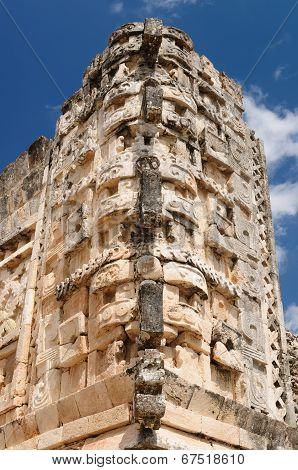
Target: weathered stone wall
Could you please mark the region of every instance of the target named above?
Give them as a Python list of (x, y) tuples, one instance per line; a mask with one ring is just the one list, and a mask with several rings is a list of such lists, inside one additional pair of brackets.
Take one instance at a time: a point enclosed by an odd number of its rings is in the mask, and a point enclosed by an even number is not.
[(150, 19), (142, 23), (127, 24), (113, 33), (107, 49), (96, 57), (84, 75), (82, 88), (64, 103), (54, 139), (48, 143), (42, 138), (1, 175), (3, 212), (0, 272), (0, 279), (3, 285), (0, 316), (0, 445), (4, 448), (161, 448), (219, 449), (224, 448), (294, 448), (297, 443), (289, 370), (276, 263), (265, 160), (262, 145), (242, 120), (241, 88), (224, 74), (217, 71), (207, 58), (194, 53), (191, 39), (182, 31), (162, 25), (160, 20)]
[(296, 422), (298, 422), (298, 336), (291, 333), (291, 332), (287, 331), (287, 335), (288, 353), (290, 369), (291, 380), (293, 395), (294, 402), (295, 404)]

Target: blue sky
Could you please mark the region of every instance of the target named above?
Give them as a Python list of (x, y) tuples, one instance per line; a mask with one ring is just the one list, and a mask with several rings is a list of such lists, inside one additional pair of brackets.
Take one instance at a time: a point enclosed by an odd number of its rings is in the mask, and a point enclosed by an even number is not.
[[(298, 332), (298, 236), (298, 53), (298, 2), (291, 0), (105, 0), (0, 0), (0, 43), (1, 65), (0, 85), (1, 95), (1, 144), (0, 171), (23, 151), (40, 135), (53, 136), (60, 105), (63, 101), (62, 95), (67, 97), (80, 87), (83, 72), (95, 54), (106, 47), (109, 34), (124, 22), (143, 20), (147, 16), (159, 16), (168, 24), (176, 26), (186, 31), (193, 39), (197, 52), (210, 58), (217, 69), (222, 70), (242, 84), (250, 73), (244, 88), (246, 96), (246, 118), (249, 124), (264, 141), (269, 167), (272, 203), (275, 223), (283, 300), (287, 324), (294, 331)], [(53, 81), (48, 75), (3, 7), (6, 6), (17, 24), (51, 74)], [(278, 33), (279, 28), (295, 3), (297, 5)], [(267, 45), (266, 52), (252, 73), (250, 72)]]

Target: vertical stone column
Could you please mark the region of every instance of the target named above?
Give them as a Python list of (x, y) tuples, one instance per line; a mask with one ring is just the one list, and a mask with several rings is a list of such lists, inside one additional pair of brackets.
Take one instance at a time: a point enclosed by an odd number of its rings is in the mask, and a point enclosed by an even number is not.
[(150, 254), (150, 249), (154, 244), (158, 229), (162, 222), (162, 200), (161, 189), (162, 181), (159, 169), (160, 163), (158, 158), (155, 154), (155, 142), (158, 138), (158, 130), (157, 125), (161, 122), (162, 114), (162, 89), (154, 79), (155, 67), (162, 38), (162, 24), (160, 20), (150, 19), (145, 21), (141, 48), (143, 52), (144, 62), (148, 69), (148, 77), (145, 78), (142, 111), (144, 124), (140, 127), (144, 140), (148, 144), (136, 163), (140, 181), (139, 200), (139, 226), (142, 256), (137, 259), (137, 273), (141, 281), (139, 288), (139, 323), (140, 333), (138, 339), (138, 347), (140, 359), (136, 367), (135, 383), (134, 416), (143, 428), (156, 429), (160, 428), (160, 420), (165, 412), (165, 401), (162, 392), (164, 377), (163, 359), (160, 350), (161, 342), (163, 335), (163, 285), (161, 281), (161, 266), (158, 260)]

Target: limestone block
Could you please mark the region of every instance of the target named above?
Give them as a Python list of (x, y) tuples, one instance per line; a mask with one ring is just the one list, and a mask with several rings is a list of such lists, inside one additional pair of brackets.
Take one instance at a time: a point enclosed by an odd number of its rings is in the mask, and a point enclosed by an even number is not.
[(5, 439), (5, 446), (8, 448), (13, 446), (17, 444), (16, 439), (13, 428), (13, 423), (7, 423), (2, 429)]
[(97, 383), (83, 389), (75, 394), (75, 399), (79, 413), (81, 417), (88, 416), (95, 414), (113, 407), (111, 400), (108, 393), (107, 388), (104, 382), (97, 382)]
[(140, 331), (140, 326), (138, 321), (131, 321), (125, 325), (125, 332), (131, 341), (136, 341), (136, 339), (139, 335)]
[(159, 427), (159, 422), (160, 418), (164, 415), (165, 409), (165, 401), (163, 395), (151, 395), (141, 394), (137, 393), (135, 397), (134, 408), (135, 416), (139, 423), (143, 423), (146, 428), (155, 429)]
[(90, 237), (91, 233), (91, 204), (88, 202), (84, 202), (77, 210), (70, 215), (67, 221), (67, 228), (65, 238), (65, 248), (67, 252), (71, 252), (81, 243)]
[(27, 363), (28, 359), (31, 335), (31, 325), (26, 324), (22, 324), (19, 335), (18, 344), (16, 354), (16, 361), (19, 362)]
[[(96, 437), (92, 438), (86, 440), (84, 446), (83, 444), (82, 450), (109, 450), (113, 449), (117, 450), (124, 449), (131, 444), (131, 429), (134, 425), (129, 426), (125, 426), (105, 433)], [(135, 440), (132, 441), (135, 442)]]
[(126, 336), (123, 326), (117, 326), (111, 330), (107, 330), (103, 335), (97, 336), (92, 332), (92, 328), (93, 320), (90, 320), (88, 325), (89, 335), (89, 350), (90, 352), (96, 349), (100, 351), (105, 351), (109, 345), (116, 341), (125, 340)]
[(203, 132), (201, 137), (202, 137), (204, 144), (204, 149), (203, 158), (213, 162), (223, 171), (227, 170), (231, 170), (231, 164), (228, 158), (227, 153), (227, 146), (226, 142), (217, 136), (212, 132), (210, 128), (206, 128)]
[(126, 324), (134, 319), (136, 315), (136, 299), (125, 299), (110, 303), (98, 310), (97, 318), (89, 320), (89, 324), (88, 326), (90, 333), (92, 330), (92, 336), (97, 336), (99, 337), (108, 334), (111, 329), (119, 326), (120, 325)]
[(235, 234), (237, 239), (245, 245), (251, 249), (255, 250), (257, 245), (256, 240), (256, 227), (253, 222), (248, 220), (241, 216), (241, 212), (235, 208)]
[(165, 324), (164, 325), (164, 329), (163, 338), (165, 339), (167, 344), (171, 343), (173, 341), (177, 338), (178, 334), (178, 328), (175, 327), (171, 325)]
[(188, 408), (190, 410), (198, 413), (204, 416), (211, 417), (217, 419), (219, 413), (225, 400), (223, 396), (212, 392), (205, 391), (204, 389), (196, 388), (190, 401)]
[(237, 329), (238, 325), (239, 310), (229, 301), (223, 295), (216, 291), (212, 291), (212, 300), (211, 309), (214, 317), (219, 320), (223, 321), (233, 328)]
[(190, 348), (194, 351), (198, 353), (202, 353), (207, 356), (211, 355), (210, 354), (210, 346), (201, 338), (199, 338), (195, 336), (189, 332), (182, 332), (172, 344), (172, 346), (180, 345), (182, 346), (186, 346)]
[(113, 406), (117, 406), (126, 403), (132, 403), (133, 399), (134, 387), (134, 383), (131, 377), (123, 374), (124, 375), (118, 375), (110, 377), (105, 380), (105, 384), (108, 394)]
[(128, 260), (119, 260), (104, 267), (100, 269), (98, 273), (93, 277), (91, 284), (91, 293), (94, 293), (103, 288), (111, 285), (115, 285), (126, 282), (133, 281), (134, 277), (134, 270), (133, 263)]
[(202, 377), (198, 354), (191, 349), (184, 346), (182, 347), (178, 345), (175, 348), (173, 356), (173, 366), (168, 365), (167, 367), (180, 377), (190, 383), (198, 385), (202, 385)]
[(102, 380), (121, 373), (124, 372), (126, 364), (125, 359), (126, 350), (125, 343), (121, 341), (115, 341), (108, 345), (104, 351), (98, 351), (96, 357), (94, 366), (95, 376), (98, 380)]
[[(45, 353), (50, 350), (54, 348), (58, 345), (58, 339), (59, 317), (59, 312), (54, 312), (41, 320), (40, 325), (40, 329), (37, 344), (37, 351), (38, 355)], [(40, 358), (40, 362), (45, 359)]]
[(125, 100), (124, 105), (119, 108), (115, 108), (114, 105), (110, 106), (108, 111), (106, 111), (105, 116), (104, 132), (105, 136), (109, 135), (113, 130), (121, 124), (136, 118), (140, 115), (141, 107), (141, 102), (139, 96), (128, 96)]
[(79, 312), (64, 322), (60, 324), (59, 331), (59, 341), (61, 345), (74, 342), (78, 337), (78, 336), (86, 334), (86, 319), (85, 315), (81, 312)]
[(56, 281), (56, 277), (54, 272), (52, 272), (43, 277), (42, 284), (42, 289), (43, 297), (47, 297), (55, 292)]
[(244, 371), (242, 355), (240, 351), (231, 350), (229, 351), (224, 344), (218, 341), (215, 345), (212, 352), (212, 359), (220, 364), (225, 367), (229, 369), (235, 370), (239, 372), (243, 372)]
[(13, 378), (11, 384), (11, 397), (18, 396), (23, 398), (26, 394), (26, 387), (27, 373), (27, 369), (26, 364), (22, 363), (18, 363), (15, 368), (13, 374)]
[(59, 415), (57, 405), (57, 403), (53, 403), (49, 405), (41, 408), (36, 411), (36, 420), (38, 428), (40, 434), (42, 434), (48, 431), (59, 427)]
[(144, 118), (147, 122), (156, 123), (161, 121), (162, 112), (163, 94), (163, 90), (159, 86), (152, 84), (153, 86), (146, 84), (144, 92), (143, 102), (144, 114)]
[[(228, 350), (236, 350), (240, 351), (242, 348), (242, 336), (240, 331), (232, 328), (225, 323), (221, 321), (217, 321), (214, 325), (212, 333), (212, 339), (213, 343), (218, 342), (222, 343), (226, 346)], [(219, 344), (218, 348), (218, 352), (220, 353), (221, 347)]]
[(120, 214), (124, 212), (129, 211), (133, 212), (136, 204), (136, 198), (137, 194), (131, 190), (121, 194), (116, 194), (100, 201), (100, 205), (97, 209), (96, 217), (99, 223), (108, 219), (108, 217), (114, 216), (118, 213)]
[(140, 337), (140, 341), (144, 344), (152, 346), (159, 344), (163, 333), (162, 294), (162, 286), (154, 281), (146, 280), (141, 283), (139, 292), (140, 300), (140, 329), (141, 333)]
[(238, 259), (233, 270), (233, 274), (238, 277), (238, 278), (243, 284), (243, 289), (247, 292), (252, 296), (259, 296), (261, 292), (261, 285), (262, 285), (259, 271), (248, 263), (243, 261), (243, 260)]
[(234, 446), (240, 446), (240, 430), (238, 427), (225, 423), (216, 420), (207, 416), (202, 416), (202, 434), (210, 438), (227, 443)]
[(240, 446), (242, 449), (253, 450), (266, 450), (267, 448), (267, 439), (263, 436), (258, 435), (241, 428), (240, 429)]
[(59, 347), (59, 367), (71, 367), (78, 363), (83, 361), (86, 357), (88, 352), (87, 338), (84, 336), (78, 336), (74, 343), (70, 343), (64, 344)]
[(56, 312), (60, 310), (59, 305), (56, 298), (56, 295), (52, 294), (54, 295), (50, 295), (49, 297), (42, 300), (42, 312), (44, 317), (54, 312)]
[(189, 435), (189, 433), (174, 429), (167, 426), (163, 425), (160, 429), (153, 434), (145, 437), (141, 436), (139, 437), (140, 441), (139, 446), (140, 448), (159, 449), (184, 450), (213, 450), (212, 444), (208, 440), (204, 440), (202, 437), (198, 437), (193, 435)]
[(246, 341), (243, 345), (243, 353), (247, 356), (252, 358), (262, 364), (265, 364), (266, 362), (264, 347), (264, 327), (261, 319), (258, 313), (258, 306), (257, 302), (246, 296), (242, 296), (241, 300), (239, 301), (240, 313), (240, 321), (243, 333), (244, 338)]
[(79, 412), (79, 411), (76, 400), (74, 395), (73, 394), (62, 398), (58, 401), (57, 406), (59, 415), (59, 419), (62, 423), (63, 424), (79, 419), (81, 416)]
[(13, 431), (15, 443), (18, 444), (24, 441), (25, 439), (25, 435), (24, 430), (22, 424), (22, 422), (18, 421), (14, 421), (13, 424)]
[(159, 161), (157, 157), (150, 155), (144, 155), (137, 160), (136, 165), (140, 178), (140, 214), (143, 227), (147, 228), (160, 226), (162, 209), (161, 192), (161, 176), (159, 170)]
[(153, 18), (149, 18), (145, 20), (144, 29), (142, 41), (142, 48), (146, 56), (149, 65), (152, 66), (155, 64), (157, 57), (162, 41), (162, 36), (163, 28), (162, 21), (158, 19)]
[(23, 419), (23, 427), (25, 438), (25, 440), (28, 440), (32, 438), (37, 435), (38, 435), (39, 432), (36, 419), (36, 413), (32, 413), (26, 414)]
[(190, 411), (184, 408), (179, 407), (172, 404), (166, 401), (166, 410), (164, 415), (161, 420), (164, 425), (187, 432), (195, 434), (198, 434), (202, 432), (202, 416), (196, 413)]
[(136, 365), (135, 384), (135, 388), (136, 392), (145, 395), (149, 395), (147, 394), (156, 395), (161, 394), (165, 378), (163, 357), (159, 351), (154, 349), (145, 349), (141, 355), (141, 359)]
[(203, 319), (199, 317), (197, 310), (187, 305), (179, 305), (175, 307), (171, 306), (164, 310), (164, 321), (168, 324), (175, 327), (180, 331), (189, 331), (198, 336), (202, 337), (204, 333)]
[(268, 389), (265, 377), (266, 377), (264, 368), (256, 367), (252, 367), (248, 372), (249, 394), (249, 398), (251, 406), (258, 410), (263, 410), (267, 409), (268, 399)]
[(97, 178), (96, 185), (97, 183), (97, 189), (106, 187), (104, 185), (110, 185), (114, 182), (119, 180), (123, 178), (133, 178), (135, 175), (135, 171), (133, 159), (133, 156), (131, 152), (122, 152), (121, 157), (114, 156), (115, 161), (111, 162), (107, 162), (104, 166), (101, 167), (101, 171), (98, 173)]
[[(131, 77), (129, 80), (124, 78), (124, 81), (123, 81), (113, 88), (110, 89), (105, 96), (103, 102), (104, 109), (108, 109), (111, 105), (118, 101), (122, 98), (139, 94), (141, 90), (141, 82), (129, 81), (133, 79)], [(125, 70), (125, 65), (123, 62), (119, 67), (118, 71), (113, 79), (115, 79), (118, 73), (127, 75), (127, 67)], [(122, 71), (121, 69), (122, 66)]]
[(235, 166), (238, 173), (242, 175), (244, 174), (246, 180), (252, 178), (253, 174), (253, 165), (251, 165), (251, 158), (250, 153), (248, 150), (239, 139), (235, 140), (233, 137), (229, 142), (229, 154), (233, 163)]
[(61, 375), (61, 391), (60, 396), (63, 397), (79, 390), (80, 390), (86, 386), (86, 375), (87, 375), (86, 371), (87, 367), (86, 362), (82, 362), (73, 366), (68, 370), (63, 371)]
[(193, 173), (192, 174), (193, 169), (191, 165), (185, 165), (185, 161), (180, 158), (171, 156), (171, 159), (169, 163), (169, 155), (160, 158), (160, 172), (162, 176), (163, 180), (169, 181), (186, 189), (190, 191), (193, 195), (197, 195), (197, 185), (195, 177)]
[(169, 189), (169, 186), (164, 184), (163, 187), (166, 191), (164, 191), (163, 198), (163, 211), (165, 218), (170, 212), (175, 220), (178, 217), (184, 219), (184, 224), (190, 228), (194, 225), (198, 225), (198, 222), (200, 214), (199, 212), (200, 208), (197, 201), (193, 201), (193, 197), (183, 197), (181, 193), (176, 186), (175, 191)]
[(185, 92), (181, 94), (181, 91), (175, 87), (169, 86), (164, 86), (163, 89), (163, 93), (164, 99), (177, 103), (179, 106), (186, 107), (195, 114), (197, 110), (197, 107), (195, 101), (191, 96), (190, 94)]
[(48, 371), (50, 370), (58, 367), (59, 359), (59, 347), (58, 345), (56, 346), (51, 348), (37, 355), (36, 360), (36, 374), (38, 379), (44, 374)]
[(252, 194), (252, 180), (247, 180), (240, 176), (236, 173), (232, 173), (227, 183), (227, 188), (230, 193), (232, 193), (236, 201), (240, 204), (247, 210), (252, 211), (252, 203), (253, 199)]
[(53, 369), (46, 372), (39, 380), (33, 389), (32, 398), (32, 404), (31, 402), (32, 409), (38, 409), (58, 400), (60, 393), (60, 371), (56, 369)]
[(5, 440), (5, 436), (3, 431), (1, 429), (0, 434), (0, 450), (4, 450), (6, 446)]
[(56, 449), (62, 445), (63, 443), (63, 427), (53, 429), (41, 435), (38, 440), (37, 447), (38, 450), (47, 450)]
[(195, 289), (204, 299), (208, 298), (208, 291), (206, 281), (203, 274), (197, 269), (191, 266), (173, 262), (164, 264), (164, 279), (167, 283), (179, 286), (190, 289)]
[(155, 257), (150, 255), (146, 255), (141, 257), (137, 260), (136, 267), (136, 269), (139, 275), (144, 279), (159, 280), (162, 276), (163, 273), (162, 268), (160, 261)]
[(74, 442), (83, 438), (94, 435), (106, 432), (119, 427), (124, 426), (130, 423), (130, 410), (128, 404), (124, 404), (117, 407), (89, 416), (80, 419), (70, 423), (65, 424), (63, 428), (63, 442)]
[(168, 305), (172, 306), (173, 305), (177, 305), (179, 302), (179, 288), (168, 284), (164, 284), (163, 291), (163, 304), (165, 309)]
[(74, 292), (70, 298), (70, 299), (66, 301), (63, 307), (63, 311), (65, 319), (67, 319), (80, 312), (87, 316), (88, 314), (89, 297), (88, 288), (86, 287), (81, 287), (81, 288)]
[(38, 445), (39, 436), (34, 436), (33, 438), (26, 440), (22, 442), (17, 445), (11, 447), (10, 449), (13, 450), (36, 450)]

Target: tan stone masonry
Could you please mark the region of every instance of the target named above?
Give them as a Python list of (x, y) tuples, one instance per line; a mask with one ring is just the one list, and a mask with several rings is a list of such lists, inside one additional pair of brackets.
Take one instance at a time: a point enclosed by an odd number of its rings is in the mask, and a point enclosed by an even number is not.
[(184, 32), (151, 18), (142, 23), (128, 23), (114, 32), (105, 51), (97, 55), (84, 73), (82, 87), (65, 102), (52, 140), (41, 137), (0, 174), (0, 449), (297, 449), (297, 434), (291, 384), (295, 385), (295, 341), (290, 335), (290, 373), (275, 251), (265, 158), (262, 144), (244, 122), (241, 87), (225, 74), (217, 71), (209, 60), (194, 51), (191, 39)]

